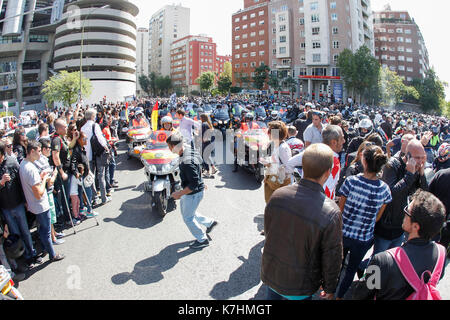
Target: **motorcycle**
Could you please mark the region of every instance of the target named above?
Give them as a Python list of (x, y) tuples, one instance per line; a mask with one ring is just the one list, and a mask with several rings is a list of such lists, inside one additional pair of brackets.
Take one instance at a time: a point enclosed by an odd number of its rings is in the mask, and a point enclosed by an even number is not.
[(135, 158), (139, 158), (141, 153), (145, 148), (147, 141), (150, 137), (152, 132), (150, 126), (146, 120), (145, 121), (147, 125), (143, 126), (138, 126), (132, 127), (128, 129), (127, 134), (126, 142), (128, 146), (128, 159)]
[(164, 217), (167, 213), (169, 205), (169, 201), (175, 202), (171, 197), (172, 193), (181, 189), (181, 184), (179, 164), (179, 157), (170, 151), (166, 142), (167, 138), (171, 133), (161, 130), (153, 132), (145, 148), (141, 153), (141, 161), (145, 167), (145, 171), (148, 181), (143, 188), (147, 192), (151, 192), (152, 198), (151, 206), (156, 210), (161, 217)]
[(218, 109), (211, 115), (211, 119), (214, 129), (220, 130), (224, 137), (226, 134), (226, 130), (231, 128), (232, 122), (229, 115), (228, 110), (221, 108), (223, 109)]
[(125, 137), (128, 131), (128, 122), (126, 118), (126, 117), (121, 116), (123, 117), (120, 117), (118, 133), (119, 137), (121, 138)]
[(0, 300), (24, 300), (24, 299), (18, 289), (14, 287), (14, 283), (12, 279), (10, 274), (3, 265), (0, 265)]
[(238, 165), (255, 176), (257, 183), (261, 183), (264, 179), (264, 165), (260, 159), (263, 155), (270, 155), (271, 148), (267, 125), (263, 122), (257, 121), (256, 123), (259, 128), (255, 129), (246, 129), (236, 135), (239, 142), (244, 144), (244, 157), (238, 155), (237, 163)]

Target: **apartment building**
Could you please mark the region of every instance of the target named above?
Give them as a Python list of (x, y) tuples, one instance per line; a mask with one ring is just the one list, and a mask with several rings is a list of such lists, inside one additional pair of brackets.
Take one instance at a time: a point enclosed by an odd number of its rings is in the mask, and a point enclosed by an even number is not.
[(0, 2), (0, 102), (7, 102), (10, 111), (17, 113), (22, 110), (35, 109), (40, 109), (46, 106), (41, 94), (42, 85), (51, 75), (52, 54), (55, 28), (53, 24), (55, 17), (61, 14), (61, 9), (53, 5), (53, 0), (5, 0)]
[(232, 48), (233, 86), (244, 88), (251, 88), (251, 82), (254, 75), (254, 69), (262, 65), (269, 65), (269, 34), (268, 30), (269, 22), (269, 0), (244, 0), (244, 8), (232, 15)]
[(173, 42), (186, 37), (190, 34), (190, 9), (183, 7), (180, 5), (166, 5), (152, 16), (149, 25), (149, 73), (154, 72), (163, 76), (169, 76), (171, 71), (171, 63), (170, 58), (171, 46)]
[(149, 74), (149, 59), (148, 61), (149, 53), (149, 30), (146, 28), (138, 28), (137, 32), (136, 47), (136, 70), (137, 88), (136, 92), (138, 96), (145, 94), (140, 86), (139, 77), (143, 75), (148, 76)]
[(365, 44), (374, 54), (374, 41), (372, 16), (369, 0), (276, 0), (269, 3), (269, 65), (273, 73), (279, 75), (279, 78), (292, 77), (298, 81), (296, 93), (299, 98), (315, 99), (332, 97), (343, 100), (345, 95), (343, 82), (337, 63), (338, 56), (345, 49), (349, 49), (354, 52)]
[(173, 42), (171, 49), (170, 57), (171, 65), (171, 77), (173, 81), (173, 86), (181, 88), (183, 92), (187, 94), (194, 90), (200, 90), (200, 87), (196, 80), (204, 72), (212, 71), (216, 76), (216, 81), (224, 69), (224, 63), (231, 60), (231, 56), (221, 56), (217, 54), (217, 45), (212, 38), (204, 35), (193, 36), (191, 35)]
[(429, 57), (425, 42), (419, 27), (407, 11), (392, 11), (388, 5), (383, 11), (374, 13), (375, 51), (375, 55), (381, 65), (395, 72), (404, 79), (405, 83), (410, 83), (415, 78), (424, 78), (427, 70), (429, 70)]

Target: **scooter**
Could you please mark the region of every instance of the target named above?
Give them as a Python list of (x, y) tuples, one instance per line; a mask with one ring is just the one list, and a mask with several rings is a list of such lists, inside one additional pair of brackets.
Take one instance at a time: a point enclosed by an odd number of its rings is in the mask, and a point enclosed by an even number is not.
[(23, 296), (21, 294), (18, 289), (14, 287), (14, 283), (12, 279), (10, 274), (3, 265), (0, 265), (0, 300), (24, 300)]
[(148, 180), (144, 186), (144, 191), (151, 193), (152, 199), (151, 204), (153, 212), (154, 208), (160, 217), (165, 217), (168, 211), (170, 201), (174, 204), (173, 198), (171, 198), (171, 194), (176, 191), (181, 190), (181, 184), (179, 164), (179, 156), (171, 152), (168, 147), (166, 140), (170, 133), (162, 130), (153, 132), (150, 140), (141, 154), (141, 161), (145, 168), (145, 173)]

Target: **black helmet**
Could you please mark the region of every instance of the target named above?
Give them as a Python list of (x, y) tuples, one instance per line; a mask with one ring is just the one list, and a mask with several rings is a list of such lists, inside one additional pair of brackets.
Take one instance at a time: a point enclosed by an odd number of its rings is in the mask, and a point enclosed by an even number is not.
[(23, 254), (25, 250), (24, 244), (22, 240), (19, 236), (12, 234), (8, 236), (8, 237), (4, 242), (4, 248), (6, 256), (10, 259), (16, 259), (20, 258)]

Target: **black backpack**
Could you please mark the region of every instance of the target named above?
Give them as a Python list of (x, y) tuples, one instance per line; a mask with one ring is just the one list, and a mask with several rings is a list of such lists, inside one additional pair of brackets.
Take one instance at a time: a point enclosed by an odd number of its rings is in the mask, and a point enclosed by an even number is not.
[(95, 130), (95, 122), (92, 128), (92, 136), (90, 140), (93, 156), (97, 157), (102, 155), (105, 151), (105, 149), (100, 143), (96, 135)]

